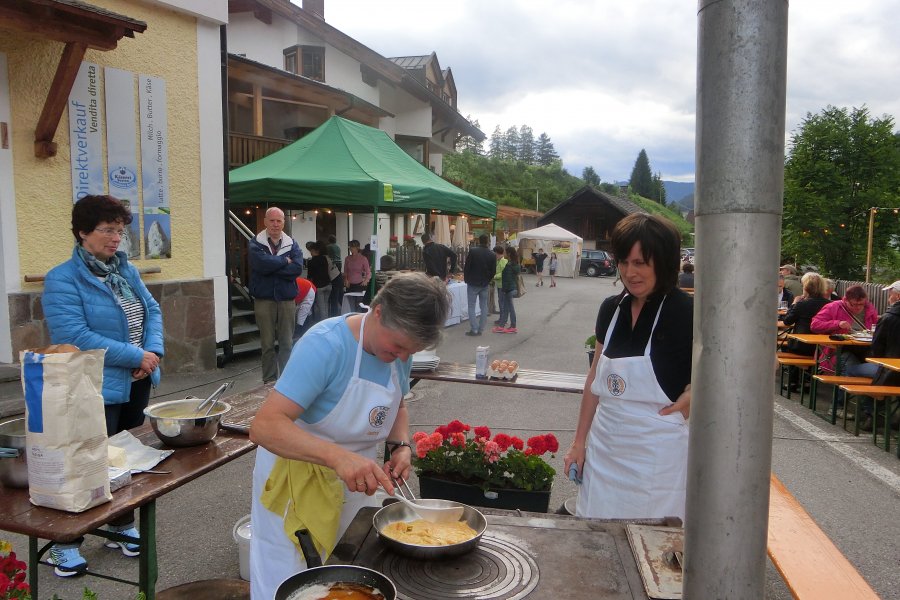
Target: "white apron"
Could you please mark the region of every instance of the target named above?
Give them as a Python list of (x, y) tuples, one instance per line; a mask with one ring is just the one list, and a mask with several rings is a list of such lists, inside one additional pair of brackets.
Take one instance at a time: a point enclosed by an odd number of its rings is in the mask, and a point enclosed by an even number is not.
[[(658, 414), (659, 409), (673, 404), (656, 381), (650, 357), (652, 335), (656, 327), (662, 307), (661, 302), (643, 356), (616, 358), (602, 357), (590, 391), (600, 398), (586, 443), (586, 455), (576, 508), (577, 516), (593, 518), (655, 518), (674, 516), (684, 519), (688, 434), (687, 423), (680, 412), (664, 416)], [(606, 332), (603, 348), (605, 352), (619, 314), (618, 307)]]
[[(335, 443), (343, 448), (374, 460), (377, 456), (377, 444), (386, 440), (396, 418), (402, 396), (400, 390), (398, 370), (392, 362), (390, 382), (386, 387), (359, 377), (366, 314), (362, 321), (352, 377), (342, 397), (332, 411), (318, 423), (309, 424), (299, 419), (295, 422), (300, 428), (322, 439)], [(258, 447), (253, 475), (251, 518), (252, 527), (250, 563), (251, 583), (251, 599), (256, 600), (272, 600), (279, 584), (289, 576), (306, 569), (306, 563), (294, 545), (285, 535), (283, 519), (263, 506), (259, 500), (277, 456), (265, 449)], [(339, 540), (361, 507), (380, 505), (376, 497), (349, 491), (344, 487), (344, 502), (337, 534)]]

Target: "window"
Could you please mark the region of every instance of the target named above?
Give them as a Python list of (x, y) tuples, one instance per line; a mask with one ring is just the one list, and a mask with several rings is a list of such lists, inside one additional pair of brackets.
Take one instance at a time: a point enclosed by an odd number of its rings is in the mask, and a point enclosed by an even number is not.
[(296, 45), (284, 50), (284, 67), (286, 71), (320, 81), (324, 81), (324, 58), (325, 48), (320, 46)]

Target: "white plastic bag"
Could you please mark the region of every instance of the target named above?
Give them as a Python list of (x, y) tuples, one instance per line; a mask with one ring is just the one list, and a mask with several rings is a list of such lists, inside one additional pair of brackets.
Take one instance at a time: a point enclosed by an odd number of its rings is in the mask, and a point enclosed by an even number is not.
[(26, 407), (26, 445), (28, 460), (30, 500), (33, 504), (73, 512), (80, 512), (111, 500), (104, 404), (101, 391), (105, 350), (80, 351), (70, 344), (20, 352), (20, 358)]

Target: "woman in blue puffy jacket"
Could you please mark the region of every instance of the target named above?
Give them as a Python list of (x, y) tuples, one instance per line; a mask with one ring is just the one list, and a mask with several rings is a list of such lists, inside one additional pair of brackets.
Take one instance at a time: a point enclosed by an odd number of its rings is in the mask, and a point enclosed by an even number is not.
[[(148, 406), (151, 386), (159, 384), (159, 363), (163, 353), (163, 331), (160, 307), (141, 280), (138, 271), (128, 262), (126, 252), (117, 251), (125, 229), (132, 221), (132, 215), (120, 201), (110, 196), (85, 196), (75, 204), (72, 213), (72, 231), (76, 241), (71, 259), (55, 267), (46, 276), (42, 304), (52, 343), (71, 343), (81, 350), (105, 349), (102, 392), (108, 436), (139, 426), (144, 422), (143, 410)], [(77, 544), (58, 544), (51, 549), (50, 556), (58, 576), (70, 576), (85, 571), (87, 564), (80, 554)], [(133, 513), (109, 525), (113, 530), (137, 539)], [(135, 543), (107, 542), (108, 547), (121, 549), (126, 556), (138, 556), (140, 547)]]

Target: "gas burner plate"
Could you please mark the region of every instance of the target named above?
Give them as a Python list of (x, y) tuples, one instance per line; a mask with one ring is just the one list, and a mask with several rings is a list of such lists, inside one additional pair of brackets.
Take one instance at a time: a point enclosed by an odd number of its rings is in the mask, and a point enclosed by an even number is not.
[(539, 569), (534, 559), (507, 540), (485, 534), (475, 549), (471, 552), (456, 558), (426, 561), (407, 558), (388, 551), (382, 552), (371, 567), (383, 573), (392, 580), (397, 588), (399, 600), (457, 600), (461, 598), (484, 600), (518, 600), (524, 598), (537, 587), (539, 580)]

